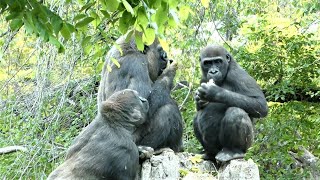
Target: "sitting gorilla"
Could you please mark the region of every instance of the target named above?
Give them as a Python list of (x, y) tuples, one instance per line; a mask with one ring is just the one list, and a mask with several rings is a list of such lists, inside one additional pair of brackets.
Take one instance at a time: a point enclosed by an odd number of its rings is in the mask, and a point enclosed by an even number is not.
[(149, 105), (147, 100), (139, 96), (137, 92), (133, 90), (126, 89), (115, 93), (105, 101), (101, 102), (98, 114), (94, 121), (85, 128), (74, 141), (71, 147), (67, 150), (66, 161), (50, 174), (48, 179), (114, 179), (121, 180), (134, 179), (139, 165), (139, 158), (138, 149), (134, 141), (133, 132), (135, 131), (136, 127), (142, 124), (146, 118), (149, 109)]
[[(178, 67), (176, 62), (173, 62), (169, 67), (165, 69), (155, 82), (152, 87), (152, 91), (148, 99), (150, 107), (148, 114), (148, 120), (138, 131), (140, 130), (141, 140), (139, 141), (139, 145), (150, 146), (156, 149), (170, 147), (173, 151), (178, 152), (182, 151), (183, 145), (182, 146), (183, 124), (182, 119), (177, 103), (171, 98), (170, 93), (173, 86), (173, 80), (175, 76), (177, 68)], [(153, 139), (158, 136), (157, 140)], [(170, 114), (167, 113), (170, 112)]]
[[(173, 101), (170, 96), (170, 90), (160, 91), (163, 89), (171, 89), (171, 85), (172, 81), (167, 84), (160, 83), (154, 87), (153, 84), (162, 73), (167, 66), (168, 62), (167, 55), (157, 40), (149, 46), (145, 46), (143, 53), (137, 49), (136, 44), (133, 37), (129, 42), (125, 42), (125, 36), (118, 38), (117, 43), (121, 48), (115, 46), (109, 51), (102, 72), (98, 95), (98, 105), (114, 93), (123, 89), (132, 89), (137, 91), (141, 97), (150, 99), (149, 103), (150, 105), (149, 115), (144, 125), (135, 133), (137, 138), (137, 144), (140, 145), (149, 146), (155, 149), (165, 147), (169, 147), (175, 151), (179, 151), (183, 148), (181, 146), (183, 126), (182, 125), (182, 118), (176, 102)], [(112, 58), (117, 59), (121, 68), (117, 68), (113, 62), (112, 64)], [(112, 68), (111, 72), (107, 71), (108, 64)], [(153, 95), (152, 91), (157, 91), (156, 95)], [(169, 79), (174, 78), (175, 70), (172, 78), (171, 78), (171, 72)], [(155, 89), (156, 86), (159, 90)]]
[(201, 85), (198, 89), (195, 96), (197, 111), (194, 121), (194, 130), (197, 138), (204, 148), (205, 154), (204, 158), (224, 162), (237, 158), (242, 158), (247, 150), (251, 145), (253, 141), (253, 125), (252, 118), (256, 118), (265, 117), (268, 112), (267, 102), (263, 93), (253, 78), (243, 69), (239, 65), (231, 56), (227, 50), (220, 46), (214, 46), (210, 45), (203, 49), (200, 56), (202, 74)]

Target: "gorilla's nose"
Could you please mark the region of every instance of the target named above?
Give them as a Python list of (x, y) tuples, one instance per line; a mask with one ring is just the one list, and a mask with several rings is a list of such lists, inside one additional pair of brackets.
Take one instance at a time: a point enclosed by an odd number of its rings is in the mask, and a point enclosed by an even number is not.
[(215, 74), (218, 73), (218, 70), (209, 70), (210, 75), (211, 74)]

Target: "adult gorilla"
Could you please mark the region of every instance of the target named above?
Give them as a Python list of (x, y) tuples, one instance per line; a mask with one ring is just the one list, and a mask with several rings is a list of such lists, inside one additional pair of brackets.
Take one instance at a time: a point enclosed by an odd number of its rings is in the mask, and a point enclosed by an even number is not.
[[(98, 105), (115, 92), (124, 89), (129, 89), (136, 90), (139, 94), (141, 96), (147, 99), (153, 99), (148, 96), (154, 91), (153, 84), (166, 68), (168, 61), (166, 53), (157, 40), (149, 46), (146, 46), (143, 52), (139, 51), (136, 46), (135, 42), (132, 38), (129, 42), (125, 42), (125, 37), (120, 37), (116, 42), (120, 47), (121, 51), (115, 45), (108, 53), (107, 58), (103, 70), (98, 95)], [(147, 119), (142, 128), (136, 131), (137, 145), (149, 146), (156, 149), (164, 147), (168, 147), (176, 151), (181, 151), (182, 126), (175, 126), (183, 121), (177, 105), (173, 100), (165, 99), (169, 102), (164, 102), (161, 100), (152, 100), (148, 102), (152, 105), (149, 111)], [(117, 59), (121, 68), (117, 68), (114, 63), (111, 62), (111, 58)], [(168, 97), (167, 93), (170, 94), (170, 90), (168, 92), (164, 90), (162, 95), (157, 94), (157, 97)], [(107, 71), (107, 65), (111, 66), (112, 70), (111, 72)], [(172, 108), (166, 108), (169, 103)], [(172, 131), (176, 131), (179, 133), (172, 133)], [(162, 103), (164, 107), (160, 107)], [(175, 143), (171, 143), (174, 139)]]
[(200, 56), (202, 73), (201, 85), (198, 89), (195, 96), (197, 112), (194, 122), (194, 130), (197, 138), (203, 146), (205, 151), (204, 158), (224, 162), (237, 158), (241, 158), (253, 142), (253, 125), (252, 118), (256, 118), (265, 117), (268, 112), (267, 102), (263, 93), (256, 82), (245, 70), (240, 67), (227, 50), (220, 46), (209, 45), (203, 49)]

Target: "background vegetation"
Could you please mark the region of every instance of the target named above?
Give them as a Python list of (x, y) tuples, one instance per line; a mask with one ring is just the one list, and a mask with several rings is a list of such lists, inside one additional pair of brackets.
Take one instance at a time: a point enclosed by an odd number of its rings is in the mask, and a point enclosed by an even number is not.
[(24, 145), (29, 151), (0, 155), (0, 179), (44, 179), (63, 160), (65, 152), (72, 140), (96, 115), (96, 96), (100, 73), (106, 53), (122, 33), (134, 34), (140, 49), (154, 40), (155, 36), (160, 37), (162, 45), (172, 58), (180, 62), (180, 67), (175, 80), (180, 87), (174, 89), (173, 96), (179, 103), (185, 123), (184, 141), (186, 152), (201, 152), (201, 147), (193, 135), (192, 122), (195, 111), (193, 96), (195, 90), (199, 85), (200, 74), (198, 60), (200, 48), (213, 43), (222, 44), (231, 51), (235, 58), (260, 84), (268, 99), (270, 111), (267, 118), (259, 120), (256, 125), (256, 141), (247, 156), (255, 161), (259, 166), (262, 179), (293, 179), (312, 178), (310, 167), (297, 162), (290, 154), (295, 153), (302, 155), (301, 146), (320, 158), (320, 75), (320, 29), (319, 25), (320, 3), (315, 0), (282, 0), (278, 1), (258, 0), (239, 1), (231, 0), (220, 1), (192, 0), (177, 1), (173, 0), (105, 0), (49, 1), (21, 0), (17, 1), (3, 0), (0, 4), (0, 146)]

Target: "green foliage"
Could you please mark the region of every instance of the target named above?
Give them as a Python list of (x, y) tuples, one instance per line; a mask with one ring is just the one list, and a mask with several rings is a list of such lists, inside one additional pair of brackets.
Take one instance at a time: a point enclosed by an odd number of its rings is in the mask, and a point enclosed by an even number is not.
[(236, 58), (249, 73), (262, 83), (262, 86), (267, 92), (268, 99), (274, 101), (292, 99), (298, 99), (297, 95), (304, 96), (313, 91), (313, 96), (317, 96), (320, 92), (320, 63), (319, 56), (320, 50), (319, 35), (307, 31), (300, 25), (304, 22), (303, 19), (295, 22), (287, 18), (282, 17), (276, 13), (273, 18), (268, 15), (254, 16), (244, 22), (241, 30), (244, 35), (242, 38), (251, 41), (244, 46), (240, 46), (237, 50)]
[(287, 179), (302, 179), (309, 176), (309, 170), (297, 167), (294, 167), (294, 159), (289, 155), (289, 151), (301, 153), (298, 146), (303, 146), (319, 158), (320, 154), (320, 134), (318, 130), (320, 127), (320, 113), (318, 110), (320, 107), (318, 103), (312, 103), (291, 102), (283, 104), (275, 103), (269, 103), (270, 111), (267, 119), (259, 120), (256, 126), (256, 130), (257, 134), (254, 145), (250, 149), (246, 156), (252, 158), (255, 162), (259, 164), (261, 179), (272, 179), (276, 178)]
[[(0, 147), (11, 145), (23, 145), (29, 150), (24, 153), (5, 154), (0, 156), (0, 178), (13, 179), (25, 178), (30, 179), (45, 179), (48, 174), (64, 159), (65, 151), (70, 145), (73, 139), (86, 125), (92, 121), (96, 114), (96, 99), (95, 94), (97, 90), (94, 81), (84, 81), (81, 83), (71, 82), (66, 91), (60, 87), (55, 90), (53, 95), (44, 97), (41, 103), (37, 103), (33, 93), (25, 97), (19, 103), (14, 99), (8, 100), (0, 112), (1, 121), (0, 122)], [(76, 90), (81, 86), (81, 90)]]

